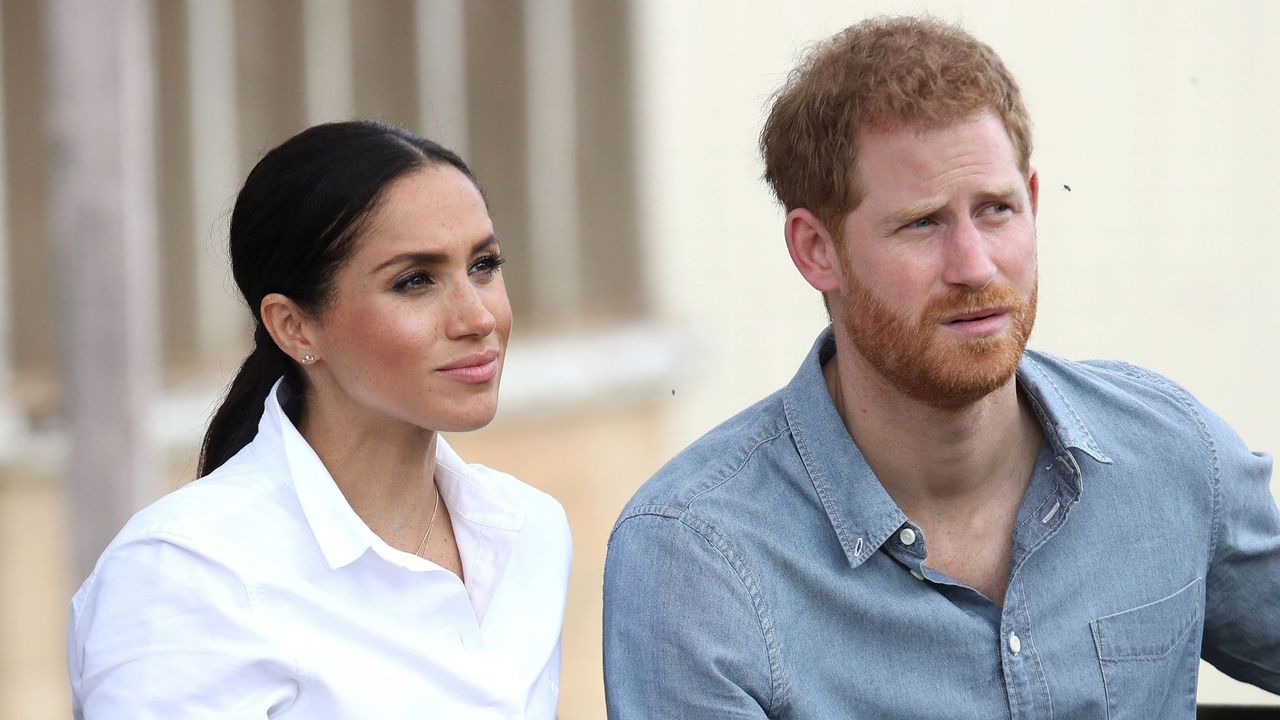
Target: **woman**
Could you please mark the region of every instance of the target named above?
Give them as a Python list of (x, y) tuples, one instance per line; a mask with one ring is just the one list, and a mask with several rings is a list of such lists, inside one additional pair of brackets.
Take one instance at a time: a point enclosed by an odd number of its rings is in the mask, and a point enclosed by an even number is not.
[(207, 430), (197, 480), (136, 514), (111, 544), (72, 602), (68, 653), (76, 718), (239, 718), (554, 717), (558, 694), (559, 643), (571, 548), (565, 515), (556, 501), (502, 473), (462, 462), (439, 434), (484, 427), (494, 416), (511, 315), (500, 267), (503, 262), (483, 197), (469, 170), (455, 154), (399, 128), (363, 121), (314, 126), (269, 152), (250, 173), (231, 214), (230, 245), (234, 278), (255, 319), (255, 343)]

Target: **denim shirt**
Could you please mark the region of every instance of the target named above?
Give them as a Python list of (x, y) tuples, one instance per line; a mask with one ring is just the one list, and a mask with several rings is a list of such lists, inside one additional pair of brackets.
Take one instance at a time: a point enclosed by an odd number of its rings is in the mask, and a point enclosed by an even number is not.
[(928, 566), (928, 537), (892, 502), (846, 431), (822, 379), (821, 364), (835, 352), (829, 329), (821, 335), (790, 384), (710, 432), (661, 469), (626, 506), (610, 538), (604, 585), (604, 658), (609, 718), (913, 718), (1137, 718), (1194, 719), (1198, 660), (1201, 656), (1231, 676), (1280, 693), (1280, 515), (1270, 490), (1271, 458), (1248, 450), (1232, 429), (1177, 385), (1150, 372), (1119, 362), (1075, 362), (1027, 350), (1016, 375), (1043, 428), (1045, 440), (1016, 519), (1005, 602), (998, 607), (975, 590)]

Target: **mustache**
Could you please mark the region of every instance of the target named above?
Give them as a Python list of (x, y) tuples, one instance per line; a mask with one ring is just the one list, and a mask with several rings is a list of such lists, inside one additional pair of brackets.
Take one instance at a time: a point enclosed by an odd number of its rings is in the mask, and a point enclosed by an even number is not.
[(931, 326), (940, 322), (943, 317), (973, 312), (992, 307), (1006, 307), (1012, 310), (1019, 310), (1024, 302), (1012, 288), (1006, 285), (986, 286), (978, 292), (956, 288), (951, 288), (943, 294), (931, 299), (927, 304), (921, 316), (923, 324)]

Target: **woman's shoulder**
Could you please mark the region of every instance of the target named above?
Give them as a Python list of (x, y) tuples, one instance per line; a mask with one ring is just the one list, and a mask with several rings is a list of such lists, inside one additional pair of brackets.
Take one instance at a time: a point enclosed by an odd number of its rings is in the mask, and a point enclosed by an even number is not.
[(271, 508), (290, 498), (287, 477), (272, 471), (246, 449), (209, 474), (175, 489), (136, 513), (126, 524), (111, 545), (115, 545), (138, 538), (155, 535), (184, 536), (206, 542), (226, 537), (240, 536), (249, 523), (270, 522)]

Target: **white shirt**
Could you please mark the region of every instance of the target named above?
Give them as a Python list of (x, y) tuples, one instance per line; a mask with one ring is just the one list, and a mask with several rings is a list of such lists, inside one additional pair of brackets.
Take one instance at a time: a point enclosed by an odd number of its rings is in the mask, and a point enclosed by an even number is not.
[(559, 690), (560, 640), (572, 544), (563, 510), (555, 500), (509, 476), (481, 466), (464, 464), (440, 437), (437, 446), (437, 482), (451, 516), (466, 581), (423, 558), (389, 547), (358, 518), (317, 456), (282, 411), (276, 396), (279, 382), (268, 397), (256, 438), (221, 468), (163, 498), (134, 516), (109, 546), (72, 601), (67, 652), (76, 719), (273, 718), (555, 718)]

